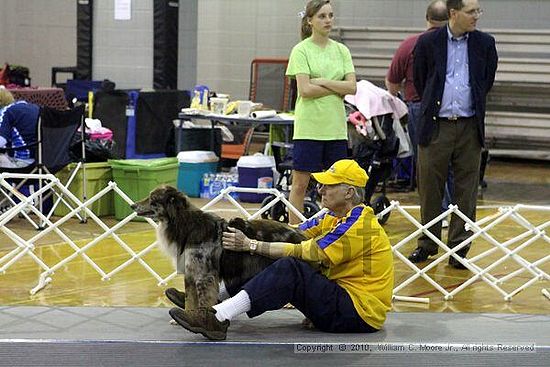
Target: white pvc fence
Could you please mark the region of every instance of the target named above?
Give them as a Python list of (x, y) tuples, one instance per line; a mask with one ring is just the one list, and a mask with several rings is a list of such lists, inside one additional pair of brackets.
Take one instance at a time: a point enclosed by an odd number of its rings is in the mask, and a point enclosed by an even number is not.
[[(406, 219), (404, 225), (411, 225), (415, 229), (392, 247), (394, 256), (410, 269), (411, 275), (394, 286), (394, 300), (429, 303), (429, 298), (407, 297), (405, 289), (414, 288), (417, 280), (423, 280), (449, 300), (469, 286), (479, 281), (484, 282), (507, 301), (522, 291), (540, 282), (549, 282), (550, 276), (542, 267), (550, 260), (550, 238), (545, 231), (550, 225), (550, 207), (521, 205), (500, 208), (494, 213), (475, 222), (470, 221), (456, 206), (450, 205), (448, 210), (424, 226), (409, 213), (410, 209), (394, 201), (378, 216), (382, 216), (391, 211), (392, 216)], [(44, 187), (26, 197), (13, 188), (6, 180), (12, 178), (37, 178), (32, 175), (1, 173), (0, 178), (0, 189), (4, 194), (10, 193), (20, 200), (0, 216), (0, 229), (13, 243), (13, 249), (6, 252), (0, 259), (0, 275), (25, 256), (29, 256), (42, 270), (37, 284), (29, 293), (34, 294), (51, 282), (54, 272), (80, 256), (98, 273), (102, 280), (109, 280), (132, 263), (139, 263), (162, 286), (176, 276), (176, 271), (163, 277), (143, 257), (157, 246), (156, 240), (137, 252), (116, 233), (137, 215), (132, 213), (112, 227), (108, 226), (89, 209), (93, 203), (112, 191), (130, 205), (134, 202), (113, 182), (93, 196), (83, 202), (73, 194), (53, 175), (40, 175), (45, 181)], [(288, 201), (284, 194), (275, 189), (252, 189), (231, 187), (222, 191), (220, 195), (208, 202), (202, 209), (209, 210), (223, 199), (229, 201), (245, 218), (255, 219), (280, 201), (296, 214), (301, 215)], [(432, 225), (446, 218), (450, 213), (461, 217), (472, 232), (471, 236), (452, 249), (431, 234), (428, 230)], [(85, 253), (108, 237), (112, 238), (121, 247), (130, 257), (108, 273)], [(405, 245), (415, 241), (423, 232), (439, 245), (441, 255), (423, 268), (409, 261), (401, 251)], [(97, 224), (104, 233), (79, 246), (59, 227), (84, 210), (88, 218)], [(469, 271), (469, 278), (451, 291), (434, 279), (432, 269), (451, 256), (461, 262)], [(53, 189), (60, 195), (64, 195), (75, 204), (68, 214), (54, 222), (42, 213), (33, 205), (40, 194)], [(40, 257), (35, 245), (39, 240), (50, 233), (56, 233), (74, 252), (52, 265), (48, 265)], [(274, 198), (269, 204), (252, 213), (229, 195), (232, 191), (273, 194)], [(32, 222), (31, 213), (44, 223), (44, 228), (29, 239), (25, 239), (6, 226), (17, 215)], [(481, 253), (466, 259), (459, 257), (456, 252), (476, 240), (471, 249), (482, 248)], [(498, 238), (499, 228), (513, 223), (518, 235), (506, 239)], [(542, 213), (542, 223), (533, 224), (526, 217), (526, 213)], [(158, 225), (148, 218), (147, 223), (154, 229)], [(549, 292), (543, 289), (542, 294), (550, 299)]]

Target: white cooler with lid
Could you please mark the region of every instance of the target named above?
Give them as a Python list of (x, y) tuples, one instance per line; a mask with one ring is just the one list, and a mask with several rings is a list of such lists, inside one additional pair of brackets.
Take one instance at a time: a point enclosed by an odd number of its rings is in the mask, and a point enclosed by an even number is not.
[(219, 158), (211, 151), (196, 151), (185, 151), (179, 152), (177, 157), (179, 162), (177, 186), (179, 190), (191, 197), (200, 197), (200, 184), (204, 173), (214, 173), (217, 171)]

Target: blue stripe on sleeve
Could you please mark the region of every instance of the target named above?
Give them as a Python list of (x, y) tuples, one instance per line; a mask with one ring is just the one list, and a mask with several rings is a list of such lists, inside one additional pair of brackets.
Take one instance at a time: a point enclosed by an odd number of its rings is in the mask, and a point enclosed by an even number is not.
[(321, 219), (323, 219), (326, 215), (326, 213), (323, 213), (323, 214), (317, 217), (311, 218), (300, 224), (298, 228), (303, 231), (305, 231), (318, 225), (319, 225)]
[[(15, 127), (12, 130), (12, 147), (17, 147), (24, 146), (27, 144), (24, 139), (24, 138)], [(14, 153), (14, 157), (20, 159), (30, 159), (31, 157), (30, 150), (28, 149), (19, 149), (21, 150), (16, 150)]]
[(332, 231), (323, 237), (317, 242), (320, 248), (324, 250), (326, 248), (330, 245), (335, 242), (347, 232), (351, 226), (352, 226), (357, 222), (361, 215), (364, 209), (364, 206), (359, 206), (352, 210), (350, 215), (347, 219), (345, 223), (340, 224)]
[(301, 223), (298, 228), (303, 231), (305, 231), (319, 224), (319, 219), (317, 218), (313, 218)]

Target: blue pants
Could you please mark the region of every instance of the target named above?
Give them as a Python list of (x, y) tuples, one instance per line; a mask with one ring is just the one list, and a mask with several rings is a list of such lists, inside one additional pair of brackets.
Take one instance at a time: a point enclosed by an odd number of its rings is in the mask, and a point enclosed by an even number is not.
[(315, 270), (305, 262), (290, 257), (286, 257), (278, 260), (245, 284), (243, 288), (249, 295), (251, 302), (251, 310), (247, 313), (249, 317), (255, 317), (267, 311), (280, 309), (289, 302), (311, 320), (315, 327), (322, 331), (338, 333), (350, 333), (355, 332), (368, 333), (378, 331), (366, 323), (358, 314), (349, 295), (344, 289)]
[(298, 171), (309, 172), (320, 172), (327, 169), (335, 162), (342, 159), (347, 158), (347, 140), (330, 140), (326, 141), (314, 140), (306, 140), (301, 139), (293, 141), (294, 145), (293, 150), (293, 169)]

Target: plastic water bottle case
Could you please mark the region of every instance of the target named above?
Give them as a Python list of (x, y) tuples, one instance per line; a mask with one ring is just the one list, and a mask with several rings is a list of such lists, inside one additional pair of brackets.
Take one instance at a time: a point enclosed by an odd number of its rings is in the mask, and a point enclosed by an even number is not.
[[(224, 188), (235, 186), (233, 187), (238, 187), (238, 175), (234, 174), (226, 173), (205, 173), (202, 177), (201, 182), (201, 186), (200, 197), (212, 199), (219, 195)], [(238, 192), (231, 192), (230, 196), (238, 200)]]

